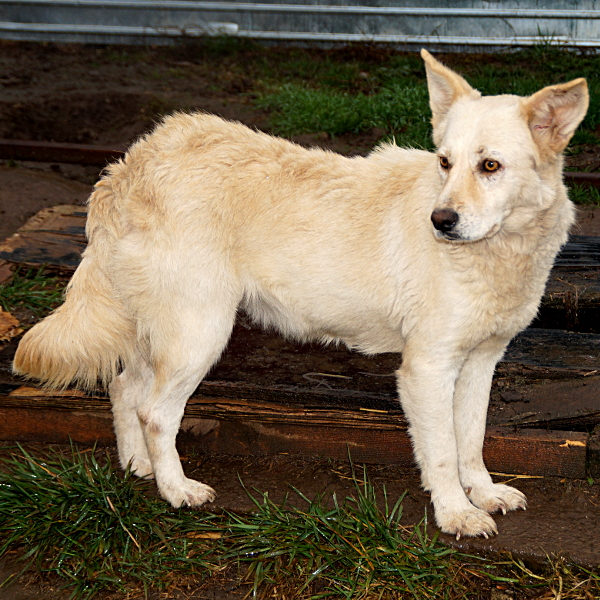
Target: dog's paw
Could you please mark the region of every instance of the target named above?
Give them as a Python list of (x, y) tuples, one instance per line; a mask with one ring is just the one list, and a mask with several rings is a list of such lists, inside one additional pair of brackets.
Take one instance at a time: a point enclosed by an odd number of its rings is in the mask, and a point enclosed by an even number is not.
[(210, 487), (200, 482), (191, 479), (185, 478), (181, 485), (168, 485), (159, 486), (159, 490), (162, 497), (170, 503), (174, 508), (185, 507), (198, 507), (208, 502), (212, 502), (216, 497), (216, 492)]
[(138, 477), (146, 479), (153, 479), (154, 477), (153, 469), (151, 463), (149, 459), (139, 459), (134, 457), (134, 458), (130, 460), (128, 466), (129, 470), (133, 473)]
[(436, 520), (443, 533), (454, 535), (458, 541), (463, 537), (482, 537), (487, 538), (498, 533), (495, 521), (488, 513), (473, 507), (472, 508), (455, 512), (451, 512), (440, 515), (436, 514)]
[(468, 489), (466, 490), (467, 496), (472, 503), (479, 508), (491, 514), (499, 512), (505, 514), (510, 511), (520, 509), (526, 510), (527, 506), (526, 496), (521, 492), (513, 487), (502, 484), (494, 484), (488, 487)]

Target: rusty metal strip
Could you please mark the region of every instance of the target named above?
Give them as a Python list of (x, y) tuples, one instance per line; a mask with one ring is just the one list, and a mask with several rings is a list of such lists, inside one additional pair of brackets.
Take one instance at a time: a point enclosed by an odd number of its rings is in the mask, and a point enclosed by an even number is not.
[(596, 187), (600, 189), (600, 173), (576, 172), (571, 172), (569, 171), (564, 173), (564, 178), (566, 183), (576, 184)]
[[(26, 160), (33, 161), (82, 164), (87, 165), (104, 165), (122, 158), (126, 150), (112, 147), (78, 144), (0, 139), (0, 159)], [(569, 171), (564, 173), (565, 182), (600, 187), (600, 173), (576, 172)]]
[(103, 166), (124, 157), (125, 151), (117, 148), (91, 145), (13, 140), (0, 139), (0, 159), (48, 162), (55, 163), (71, 163), (85, 165), (96, 165)]

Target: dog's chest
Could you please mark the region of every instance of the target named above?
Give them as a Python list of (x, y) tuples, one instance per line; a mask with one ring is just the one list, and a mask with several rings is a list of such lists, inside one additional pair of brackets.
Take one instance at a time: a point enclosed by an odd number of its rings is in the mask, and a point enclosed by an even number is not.
[(464, 299), (461, 307), (464, 312), (463, 317), (472, 323), (479, 323), (481, 329), (500, 335), (512, 336), (530, 323), (537, 311), (549, 273), (554, 255), (533, 256), (522, 254), (507, 256), (498, 255), (478, 256), (468, 264), (461, 264), (455, 273), (458, 294)]

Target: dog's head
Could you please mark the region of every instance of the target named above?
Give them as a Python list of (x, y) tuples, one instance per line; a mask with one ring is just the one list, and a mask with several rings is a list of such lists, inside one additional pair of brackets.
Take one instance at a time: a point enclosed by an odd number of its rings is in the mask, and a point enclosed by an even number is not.
[(437, 147), (439, 171), (443, 186), (431, 216), (435, 234), (439, 239), (457, 242), (473, 242), (495, 235), (515, 210), (539, 210), (544, 208), (544, 179), (551, 177), (560, 179), (562, 171), (562, 153), (587, 111), (588, 95), (586, 79), (577, 79), (565, 84), (549, 86), (526, 98), (511, 95), (483, 96), (458, 75), (433, 58), (426, 50), (421, 51), (425, 62), (432, 114), (433, 138)]

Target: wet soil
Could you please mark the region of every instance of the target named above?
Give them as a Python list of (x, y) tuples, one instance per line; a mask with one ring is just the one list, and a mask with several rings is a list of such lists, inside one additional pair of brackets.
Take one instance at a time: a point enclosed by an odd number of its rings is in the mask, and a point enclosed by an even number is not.
[[(159, 115), (174, 110), (201, 109), (268, 131), (268, 116), (252, 104), (253, 91), (261, 83), (252, 78), (252, 53), (241, 62), (225, 55), (204, 54), (201, 47), (167, 49), (151, 48), (131, 49), (0, 43), (0, 138), (110, 145), (121, 148), (152, 127)], [(600, 487), (587, 482), (547, 478), (518, 480), (515, 485), (529, 496), (529, 509), (497, 518), (501, 535), (491, 540), (455, 540), (443, 535), (442, 540), (470, 552), (500, 552), (508, 550), (520, 556), (543, 562), (547, 555), (564, 555), (586, 566), (600, 565)], [(302, 460), (288, 456), (254, 457), (227, 457), (200, 455), (182, 439), (181, 451), (187, 472), (218, 489), (218, 499), (209, 509), (249, 510), (253, 507), (238, 479), (279, 501), (294, 485), (309, 496), (320, 493), (344, 495), (352, 491), (349, 465), (328, 460)], [(101, 168), (61, 164), (5, 161), (0, 166), (0, 239), (8, 236), (41, 208), (58, 204), (83, 204)], [(378, 487), (385, 485), (391, 499), (408, 490), (404, 506), (405, 523), (419, 522), (431, 508), (427, 495), (420, 489), (417, 471), (370, 465), (369, 474)], [(345, 154), (366, 153), (382, 135), (374, 130), (367, 134), (330, 139), (322, 134), (299, 135), (294, 141), (308, 145), (320, 145)], [(2, 600), (38, 600), (44, 598), (62, 598), (53, 582), (40, 583), (32, 574), (0, 592)], [(246, 590), (231, 588), (231, 582), (193, 594), (193, 590), (172, 593), (172, 598), (242, 598)], [(600, 235), (600, 211), (581, 207), (578, 234)], [(578, 168), (595, 171), (600, 164), (596, 147), (572, 163)], [(12, 562), (0, 562), (0, 580), (17, 567)], [(317, 364), (314, 371), (328, 372)], [(275, 61), (280, 50), (272, 50)], [(505, 482), (511, 477), (498, 477)]]

